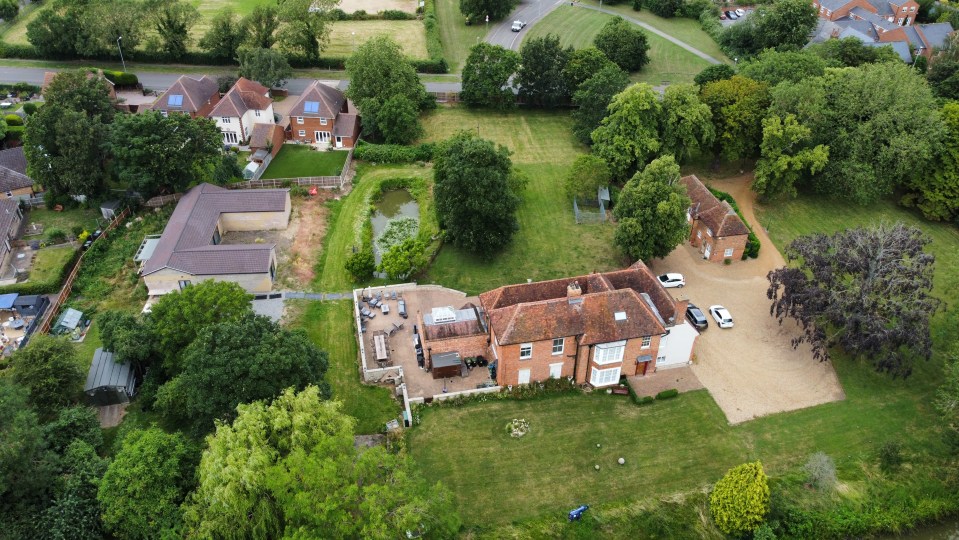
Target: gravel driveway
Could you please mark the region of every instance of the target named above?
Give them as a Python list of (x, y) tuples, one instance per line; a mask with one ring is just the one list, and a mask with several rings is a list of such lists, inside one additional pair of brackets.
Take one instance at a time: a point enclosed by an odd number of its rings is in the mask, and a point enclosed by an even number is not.
[[(798, 326), (786, 322), (781, 327), (769, 313), (770, 303), (766, 296), (767, 284), (766, 275), (771, 269), (784, 265), (783, 258), (758, 224), (752, 212), (753, 193), (747, 188), (752, 176), (710, 182), (715, 187), (731, 193), (762, 242), (760, 257), (754, 260), (736, 261), (729, 265), (706, 262), (688, 243), (681, 246), (664, 259), (654, 261), (650, 266), (656, 273), (681, 272), (687, 281), (683, 289), (669, 289), (677, 297), (687, 297), (707, 314), (710, 324), (697, 341), (694, 352), (693, 372), (709, 391), (732, 425), (764, 415), (803, 408), (844, 399), (843, 390), (830, 363), (816, 362), (806, 344), (794, 350), (790, 340), (798, 334)], [(721, 304), (729, 310), (736, 325), (731, 329), (719, 329), (707, 312), (709, 305)]]

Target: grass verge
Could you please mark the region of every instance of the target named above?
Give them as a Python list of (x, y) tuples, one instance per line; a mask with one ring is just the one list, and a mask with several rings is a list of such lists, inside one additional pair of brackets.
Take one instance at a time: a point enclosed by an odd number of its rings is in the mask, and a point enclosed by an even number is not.
[(465, 23), (465, 18), (459, 10), (459, 0), (436, 0), (436, 10), (439, 23), (440, 37), (448, 65), (451, 73), (460, 73), (471, 48), (482, 40), (486, 34), (486, 25), (476, 24), (468, 26)]
[(346, 151), (317, 151), (308, 145), (285, 144), (270, 164), (261, 178), (266, 179), (274, 179), (319, 176), (338, 176), (341, 172), (348, 154)]

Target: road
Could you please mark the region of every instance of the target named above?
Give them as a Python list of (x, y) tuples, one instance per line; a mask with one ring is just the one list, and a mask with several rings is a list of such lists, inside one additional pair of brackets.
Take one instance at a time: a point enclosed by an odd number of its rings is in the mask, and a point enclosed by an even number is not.
[[(26, 82), (40, 86), (43, 81), (44, 73), (50, 71), (61, 71), (57, 69), (39, 68), (15, 67), (2, 66), (0, 70), (0, 83)], [(181, 74), (176, 72), (158, 72), (154, 71), (144, 72), (134, 72), (143, 86), (152, 90), (164, 90), (169, 88)], [(458, 92), (461, 88), (461, 83), (457, 82), (424, 82), (428, 92)], [(308, 78), (290, 79), (284, 87), (292, 94), (296, 95), (300, 94), (316, 79)], [(348, 85), (348, 81), (338, 81), (338, 86), (344, 90)]]

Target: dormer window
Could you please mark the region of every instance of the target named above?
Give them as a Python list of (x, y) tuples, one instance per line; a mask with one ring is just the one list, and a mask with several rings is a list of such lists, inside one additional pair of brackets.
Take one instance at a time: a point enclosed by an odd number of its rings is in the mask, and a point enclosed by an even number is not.
[(319, 109), (319, 102), (313, 101), (306, 101), (304, 104), (304, 113), (309, 114), (317, 114)]
[(172, 94), (168, 96), (168, 106), (173, 107), (182, 107), (183, 101), (183, 95), (179, 94)]

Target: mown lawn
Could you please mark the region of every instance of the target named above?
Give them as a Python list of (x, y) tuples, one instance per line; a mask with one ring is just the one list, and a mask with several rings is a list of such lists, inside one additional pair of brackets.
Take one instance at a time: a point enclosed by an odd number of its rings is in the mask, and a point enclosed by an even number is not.
[(440, 36), (444, 51), (445, 57), (451, 73), (459, 73), (462, 69), (471, 47), (482, 41), (486, 34), (486, 24), (474, 24), (469, 26), (465, 25), (465, 18), (459, 10), (459, 0), (434, 0), (436, 4), (436, 9), (440, 32)]
[(517, 215), (520, 229), (509, 246), (492, 258), (479, 258), (448, 245), (443, 247), (423, 281), (440, 284), (474, 294), (506, 284), (523, 282), (527, 279), (539, 280), (613, 269), (623, 265), (612, 247), (612, 225), (575, 225), (572, 207), (563, 194), (563, 179), (572, 161), (586, 149), (571, 136), (569, 115), (563, 113), (523, 111), (506, 114), (455, 107), (438, 109), (425, 118), (426, 140), (435, 141), (444, 139), (461, 129), (478, 130), (480, 136), (504, 145), (513, 151), (512, 159), (518, 170), (527, 176), (529, 182)]
[[(707, 61), (655, 34), (645, 31), (650, 47), (649, 54), (650, 62), (639, 71), (632, 74), (631, 79), (637, 82), (647, 82), (653, 85), (691, 82), (697, 73), (710, 65)], [(528, 30), (524, 40), (554, 34), (560, 37), (560, 42), (564, 47), (571, 46), (578, 49), (592, 46), (594, 38), (605, 24), (615, 17), (607, 14), (564, 5), (557, 8)]]
[(341, 21), (333, 23), (329, 44), (323, 51), (323, 56), (342, 57), (349, 57), (355, 48), (375, 37), (386, 36), (397, 42), (408, 57), (416, 59), (423, 59), (427, 58), (425, 27), (421, 21), (417, 20), (397, 21), (393, 20), (373, 20), (369, 21)]
[[(102, 216), (98, 210), (82, 208), (70, 209), (57, 212), (52, 210), (38, 208), (25, 212), (24, 219), (28, 224), (33, 223), (42, 225), (44, 229), (43, 239), (51, 229), (58, 229), (71, 236), (73, 226), (79, 226), (90, 232), (95, 231), (98, 227), (98, 218), (103, 222)], [(38, 237), (26, 237), (29, 239)]]
[(307, 145), (285, 144), (278, 154), (271, 162), (262, 177), (264, 179), (272, 179), (317, 176), (338, 176), (341, 172), (346, 159), (348, 152), (344, 151), (318, 151)]
[(30, 282), (46, 282), (58, 279), (63, 269), (71, 260), (75, 252), (75, 248), (71, 246), (64, 246), (62, 247), (55, 247), (43, 248), (36, 253), (36, 258), (30, 269), (29, 278)]

